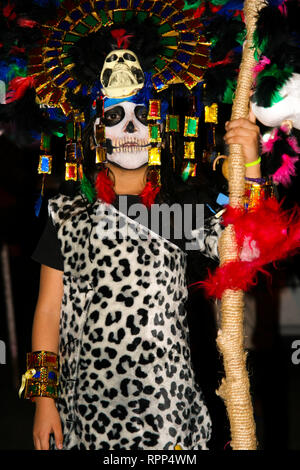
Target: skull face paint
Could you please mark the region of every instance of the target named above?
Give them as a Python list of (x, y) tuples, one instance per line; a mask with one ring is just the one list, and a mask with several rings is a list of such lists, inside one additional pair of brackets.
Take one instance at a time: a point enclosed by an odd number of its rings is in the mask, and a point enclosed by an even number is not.
[(105, 109), (103, 121), (105, 128), (106, 139), (110, 139), (112, 146), (112, 153), (107, 153), (107, 160), (125, 169), (137, 169), (148, 163), (149, 130), (147, 120), (147, 108), (143, 105), (125, 101)]
[(144, 86), (145, 78), (137, 56), (131, 51), (126, 49), (111, 51), (107, 56), (105, 60), (101, 74), (100, 79), (105, 95), (110, 98), (121, 98), (128, 97), (135, 94)]

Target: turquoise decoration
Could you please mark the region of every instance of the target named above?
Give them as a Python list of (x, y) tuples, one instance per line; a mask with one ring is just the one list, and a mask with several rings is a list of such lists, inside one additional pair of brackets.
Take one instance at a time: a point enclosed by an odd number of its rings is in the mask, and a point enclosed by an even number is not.
[(43, 198), (41, 194), (40, 194), (35, 203), (34, 208), (35, 213), (36, 217), (39, 217), (40, 212), (42, 204)]
[(225, 205), (229, 204), (229, 197), (226, 195), (222, 193), (219, 193), (217, 200), (216, 199), (217, 204), (221, 205)]
[(48, 173), (50, 168), (49, 162), (49, 158), (47, 156), (43, 156), (41, 162), (41, 171), (44, 173)]

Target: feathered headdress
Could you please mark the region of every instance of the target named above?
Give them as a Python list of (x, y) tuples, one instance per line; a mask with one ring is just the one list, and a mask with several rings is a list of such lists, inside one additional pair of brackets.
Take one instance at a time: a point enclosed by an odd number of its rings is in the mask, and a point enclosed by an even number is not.
[[(146, 78), (141, 99), (150, 101), (149, 109), (152, 149), (149, 164), (157, 169), (160, 164), (159, 145), (161, 140), (158, 125), (163, 118), (166, 123), (167, 140), (173, 159), (170, 164), (184, 178), (195, 175), (196, 167), (195, 159), (196, 153), (195, 146), (198, 135), (198, 122), (203, 110), (203, 105), (200, 99), (203, 75), (209, 60), (209, 43), (204, 34), (205, 30), (202, 20), (212, 13), (209, 7), (200, 12), (201, 2), (174, 0), (166, 4), (160, 1), (128, 0), (108, 1), (48, 0), (14, 1), (6, 0), (2, 10), (0, 40), (0, 60), (1, 77), (7, 88), (6, 105), (0, 108), (0, 121), (13, 122), (15, 140), (22, 144), (37, 134), (42, 134), (41, 154), (38, 172), (44, 175), (51, 172), (52, 160), (48, 136), (54, 133), (67, 136), (66, 179), (82, 180), (83, 148), (83, 132), (92, 118), (103, 113), (102, 87), (100, 73), (105, 59), (110, 52), (122, 48), (129, 48), (137, 55)], [(184, 142), (181, 146), (184, 162), (175, 160), (178, 132), (184, 136)], [(103, 160), (103, 152), (98, 151), (98, 164)], [(105, 143), (105, 138), (102, 134), (102, 141), (98, 143), (98, 147)], [(180, 109), (183, 102), (188, 103), (184, 110)]]
[(263, 165), (271, 176), (275, 184), (289, 185), (296, 173), (296, 164), (299, 158), (300, 150), (296, 139), (292, 133), (293, 127), (300, 130), (300, 115), (299, 111), (300, 101), (299, 87), (300, 83), (300, 28), (297, 19), (300, 14), (300, 5), (298, 1), (292, 0), (270, 2), (260, 11), (255, 36), (255, 44), (258, 63), (254, 71), (255, 77), (255, 89), (252, 99), (252, 110), (264, 125), (275, 128), (264, 136), (262, 144), (263, 160)]
[[(49, 135), (54, 134), (67, 137), (66, 179), (82, 180), (83, 149), (84, 135), (90, 121), (103, 113), (102, 87), (99, 77), (106, 57), (111, 51), (126, 47), (137, 54), (146, 77), (145, 85), (138, 99), (149, 102), (153, 149), (150, 164), (158, 169), (160, 161), (158, 153), (160, 136), (157, 125), (163, 119), (166, 124), (166, 141), (172, 158), (168, 163), (184, 180), (196, 174), (197, 155), (214, 154), (214, 127), (217, 122), (217, 103), (232, 104), (245, 36), (243, 1), (214, 0), (209, 2), (198, 0), (174, 0), (166, 4), (158, 0), (150, 2), (143, 0), (94, 1), (58, 0), (7, 0), (3, 2), (0, 30), (0, 78), (7, 86), (6, 106), (0, 106), (0, 121), (13, 123), (14, 140), (21, 145), (40, 134), (42, 140), (39, 172), (44, 175), (51, 172), (52, 162)], [(267, 110), (271, 103), (282, 103), (281, 89), (293, 79), (299, 68), (299, 27), (296, 19), (300, 9), (296, 0), (269, 0), (259, 15), (255, 40), (257, 63), (254, 71), (256, 86), (252, 101)], [(298, 146), (288, 147), (292, 137), (291, 131), (282, 133), (279, 123), (277, 134), (281, 136), (270, 152), (264, 152), (262, 161), (266, 174), (274, 175), (274, 182), (287, 184), (295, 172), (295, 165), (298, 154)], [(199, 147), (198, 132), (199, 118), (208, 123), (207, 148)], [(103, 162), (104, 154), (99, 147), (106, 145), (104, 134), (98, 144), (98, 163)], [(156, 174), (152, 179), (159, 181)], [(180, 132), (184, 139), (179, 139)]]
[[(299, 92), (300, 80), (300, 29), (298, 20), (300, 13), (300, 6), (297, 0), (268, 0), (258, 15), (256, 30), (254, 36), (254, 44), (257, 63), (253, 71), (254, 85), (252, 99), (252, 109), (260, 122), (264, 125), (273, 128), (264, 136), (262, 144), (262, 167), (266, 176), (272, 176), (274, 183), (288, 185), (295, 174), (299, 152), (298, 145), (290, 146), (290, 142), (295, 140), (292, 134), (292, 128), (300, 128), (300, 96)], [(217, 6), (214, 15), (206, 20), (206, 33), (211, 43), (211, 62), (204, 74), (204, 79), (206, 84), (204, 99), (207, 105), (215, 101), (231, 104), (233, 101), (245, 37), (245, 29), (242, 10), (244, 2), (234, 1), (216, 1), (209, 2)], [(279, 137), (275, 146), (271, 144), (274, 140), (273, 134)], [(267, 152), (265, 142), (271, 136)]]

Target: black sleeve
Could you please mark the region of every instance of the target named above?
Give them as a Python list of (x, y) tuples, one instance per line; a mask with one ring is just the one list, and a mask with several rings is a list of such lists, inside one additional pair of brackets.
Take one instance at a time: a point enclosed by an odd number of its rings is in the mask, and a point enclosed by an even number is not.
[[(185, 202), (193, 204), (192, 230), (192, 239), (196, 238), (197, 242), (197, 249), (190, 250), (186, 250), (187, 256), (187, 270), (186, 272), (188, 285), (198, 281), (206, 279), (208, 274), (208, 269), (213, 270), (217, 267), (218, 263), (217, 247), (219, 235), (221, 230), (220, 219), (214, 217), (224, 208), (219, 202), (220, 198), (220, 194), (206, 187), (198, 187), (191, 190), (185, 195)], [(195, 214), (197, 204), (203, 205), (204, 217), (199, 226), (199, 222)], [(197, 232), (199, 232), (200, 239), (198, 240)]]
[(43, 233), (33, 254), (31, 258), (39, 263), (58, 270), (63, 271), (64, 267), (63, 258), (56, 230), (51, 217), (49, 217)]

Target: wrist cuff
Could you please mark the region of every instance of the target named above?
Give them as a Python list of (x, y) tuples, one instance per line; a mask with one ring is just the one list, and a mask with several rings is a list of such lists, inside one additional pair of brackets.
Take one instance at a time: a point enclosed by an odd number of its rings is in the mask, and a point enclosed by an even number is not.
[(19, 397), (21, 397), (22, 391), (24, 390), (24, 398), (30, 399), (34, 397), (47, 397), (56, 399), (58, 396), (59, 368), (59, 364), (58, 355), (52, 352), (44, 351), (38, 351), (27, 354), (27, 370), (22, 377), (22, 383), (19, 392)]

